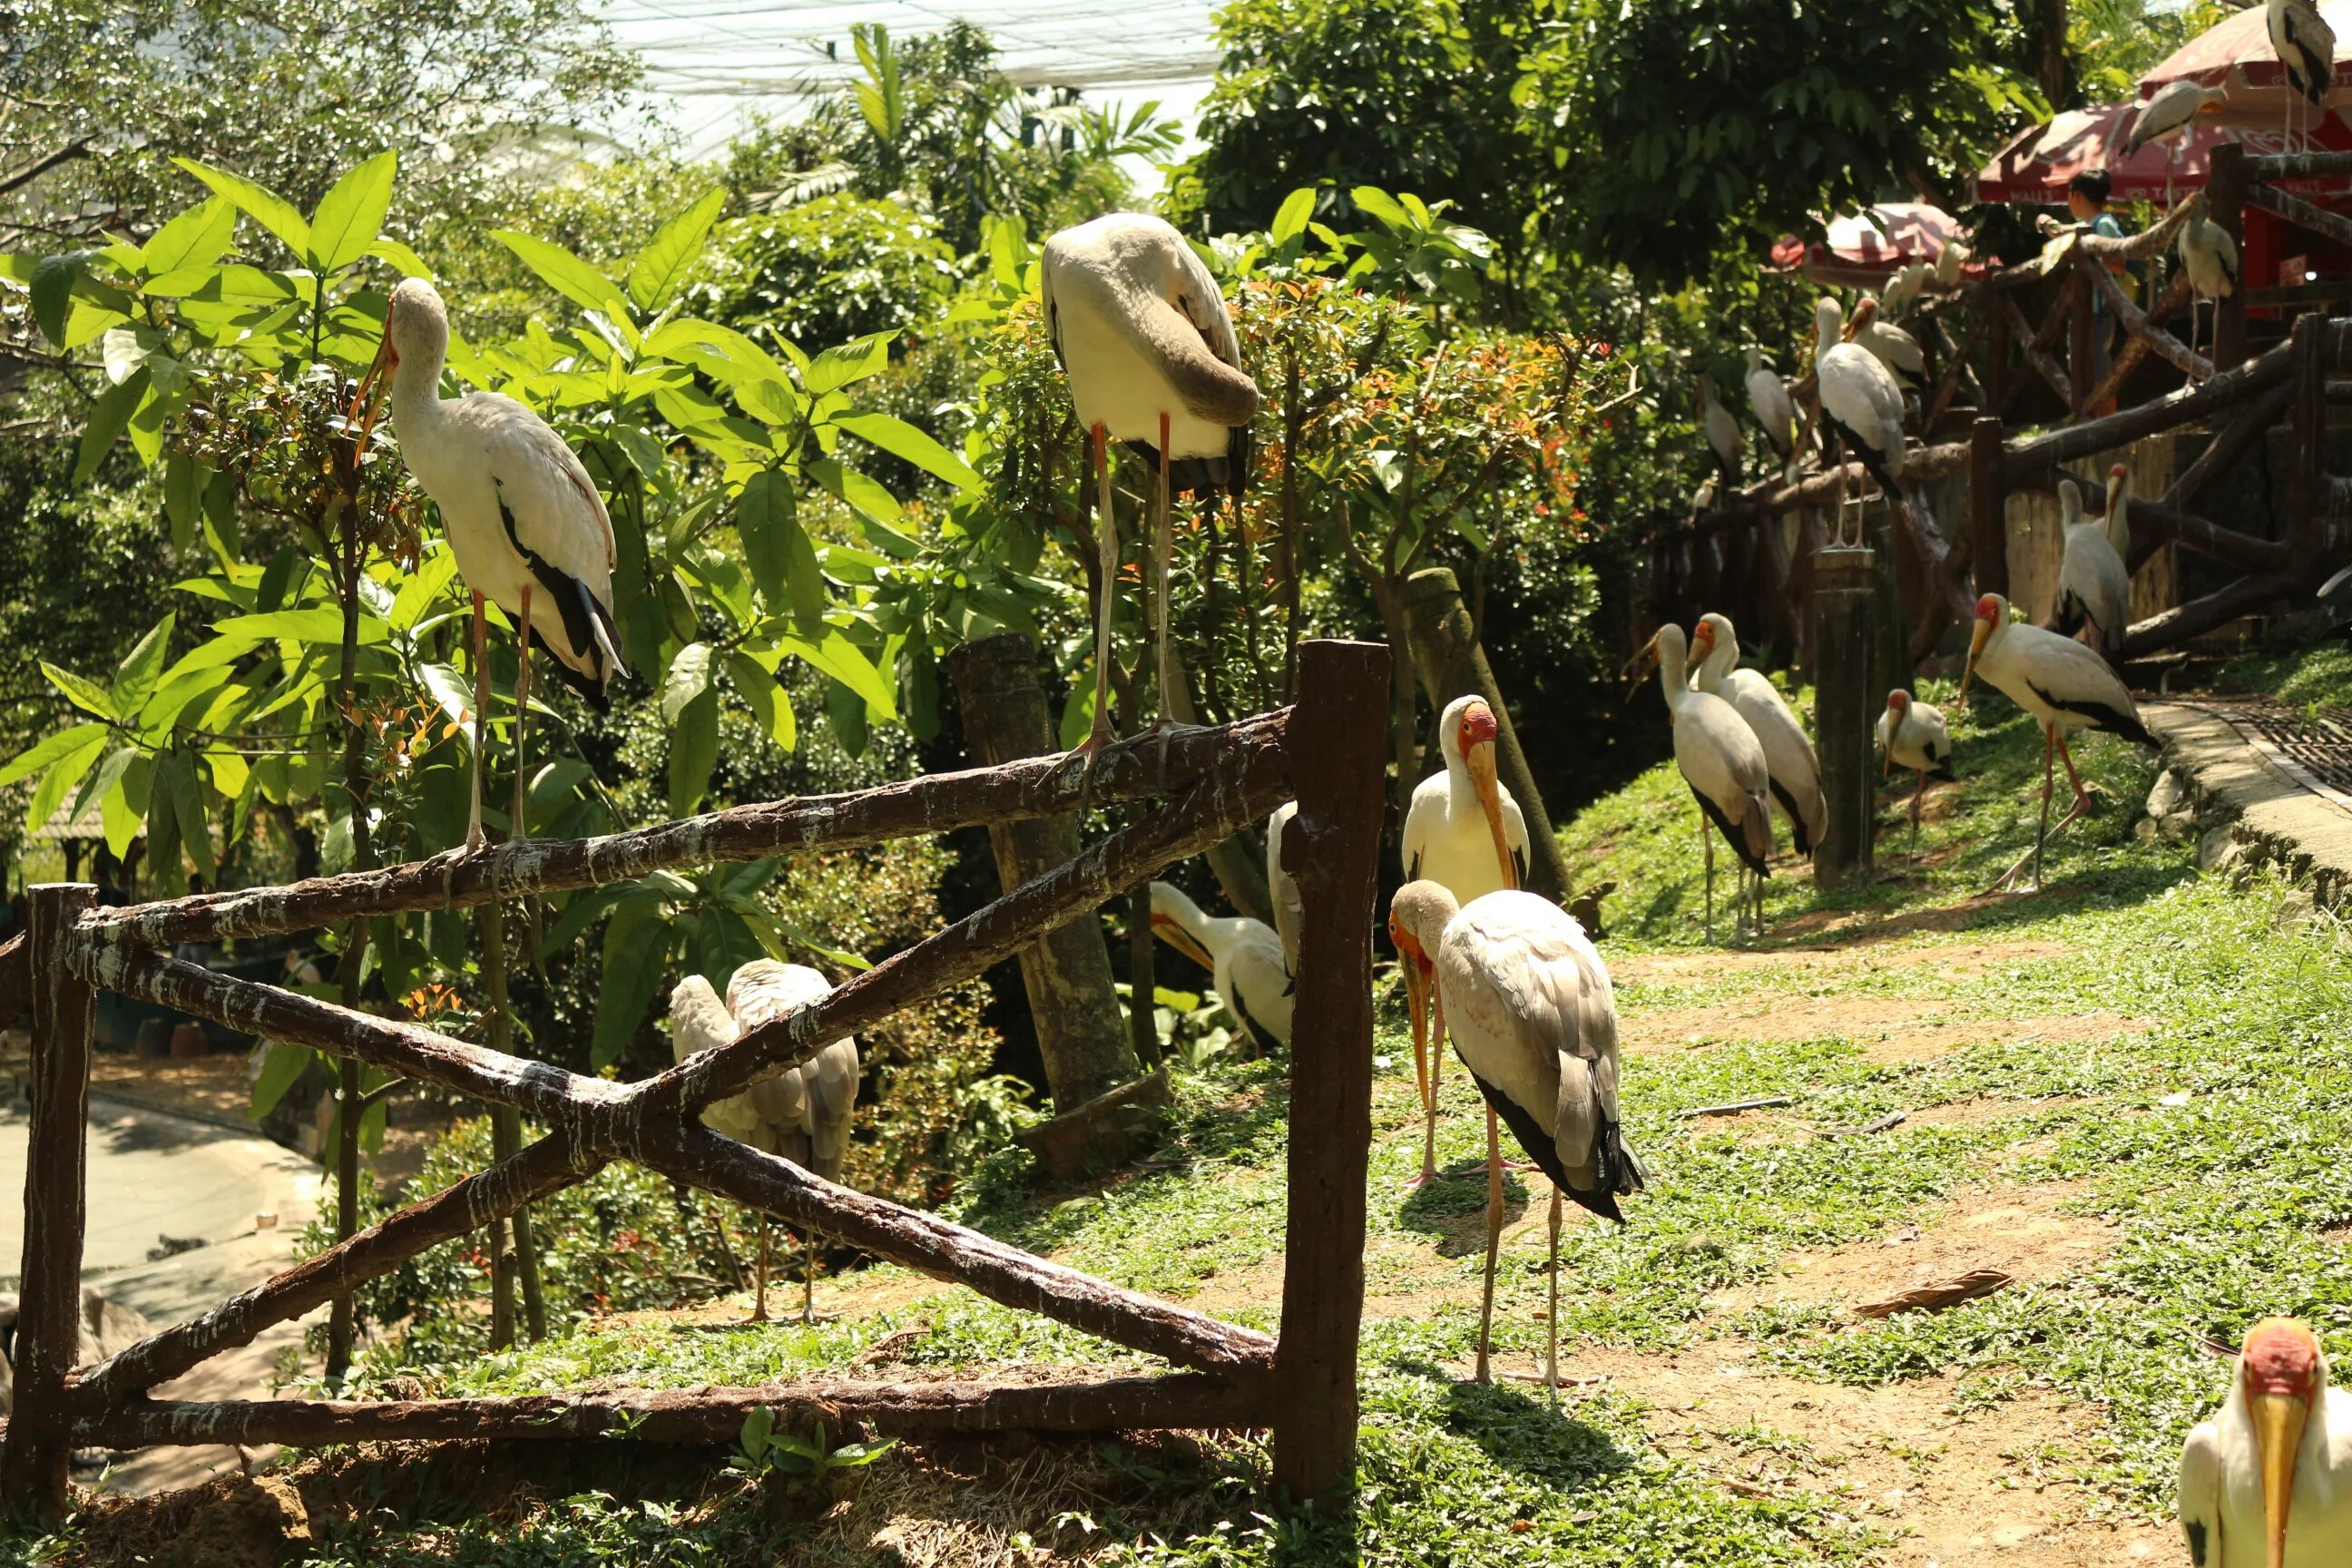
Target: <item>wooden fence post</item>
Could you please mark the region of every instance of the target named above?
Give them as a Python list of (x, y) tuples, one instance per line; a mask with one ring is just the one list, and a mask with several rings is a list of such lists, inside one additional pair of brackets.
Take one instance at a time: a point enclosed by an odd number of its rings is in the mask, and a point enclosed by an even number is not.
[(2292, 331), (2290, 385), (2291, 454), (2286, 499), (2287, 528), (2294, 572), (2308, 576), (2315, 574), (2328, 552), (2326, 507), (2322, 500), (2326, 483), (2325, 465), (2326, 367), (2324, 353), (2327, 320), (2319, 311), (2308, 311), (2295, 319)]
[(0, 1456), (0, 1495), (12, 1513), (33, 1512), (54, 1522), (68, 1512), (72, 1427), (64, 1382), (79, 1351), (81, 1271), (86, 1215), (85, 1152), (93, 989), (65, 968), (62, 950), (72, 925), (97, 900), (95, 886), (44, 883), (27, 890), (32, 1026), (28, 1093), (31, 1110), (25, 1194), (25, 1226), (12, 1410)]
[(1376, 644), (1311, 640), (1301, 647), (1299, 700), (1286, 742), (1299, 812), (1283, 837), (1285, 867), (1300, 884), (1304, 912), (1292, 1056), (1285, 1279), (1276, 1370), (1275, 1480), (1295, 1499), (1343, 1508), (1353, 1489), (1358, 1417), (1358, 1342), (1362, 1310), (1372, 1060), (1370, 945), (1384, 803), (1383, 773), (1391, 650)]
[[(2248, 184), (2243, 143), (2226, 140), (2211, 149), (2206, 194), (2210, 217), (2229, 235), (2242, 258), (2244, 251), (2244, 211)], [(2211, 367), (2216, 374), (2234, 368), (2248, 358), (2245, 303), (2247, 279), (2242, 279), (2240, 287), (2216, 305)]]
[(2065, 285), (2068, 317), (2068, 356), (2067, 375), (2072, 393), (2073, 412), (2079, 417), (2096, 417), (2089, 401), (2091, 391), (2102, 382), (2095, 361), (2095, 324), (2091, 284), (2079, 267), (2069, 268)]
[(1829, 825), (1822, 843), (1814, 849), (1815, 881), (1822, 889), (1838, 888), (1857, 875), (1866, 879), (1872, 864), (1874, 812), (1873, 722), (1886, 695), (1878, 686), (1875, 668), (1875, 552), (1868, 547), (1843, 547), (1821, 551), (1813, 598), (1817, 736)]
[(1999, 417), (1979, 417), (1971, 429), (1969, 458), (1969, 499), (1971, 527), (1971, 570), (1978, 595), (2009, 593), (2005, 513), (2004, 426)]
[(1455, 574), (1444, 566), (1418, 570), (1407, 579), (1403, 595), (1411, 647), (1391, 654), (1412, 659), (1427, 699), (1439, 709), (1458, 697), (1474, 692), (1484, 697), (1495, 712), (1498, 731), (1496, 748), (1499, 778), (1525, 816), (1532, 852), (1529, 874), (1530, 889), (1557, 900), (1568, 897), (1567, 870), (1539, 792), (1519, 742), (1512, 718), (1473, 628)]

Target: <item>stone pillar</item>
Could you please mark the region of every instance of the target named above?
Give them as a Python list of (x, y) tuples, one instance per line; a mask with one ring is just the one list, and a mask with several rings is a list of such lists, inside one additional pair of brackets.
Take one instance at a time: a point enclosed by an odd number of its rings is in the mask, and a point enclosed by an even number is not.
[(1815, 882), (1822, 889), (1833, 889), (1871, 874), (1874, 807), (1874, 725), (1885, 697), (1874, 671), (1875, 628), (1874, 551), (1866, 547), (1837, 547), (1819, 552), (1812, 601), (1818, 752), (1828, 810), (1828, 829), (1814, 856)]
[[(1020, 952), (1019, 961), (1053, 1100), (1058, 1111), (1069, 1112), (1134, 1077), (1139, 1069), (1116, 995), (1107, 945), (1099, 919), (1071, 921)], [(1033, 640), (1008, 632), (967, 644), (949, 654), (947, 663), (960, 697), (967, 750), (976, 763), (992, 765), (1051, 752), (1056, 748)], [(989, 830), (1003, 889), (1009, 891), (1074, 858), (1081, 849), (1079, 819), (1066, 816), (992, 826)]]

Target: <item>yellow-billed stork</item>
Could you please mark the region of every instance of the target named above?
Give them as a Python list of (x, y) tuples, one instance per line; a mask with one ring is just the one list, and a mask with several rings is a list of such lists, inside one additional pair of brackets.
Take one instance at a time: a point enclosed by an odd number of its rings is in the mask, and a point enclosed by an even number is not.
[(1764, 433), (1769, 446), (1784, 468), (1794, 457), (1799, 420), (1786, 384), (1778, 373), (1764, 363), (1760, 349), (1751, 345), (1747, 349), (1745, 384), (1752, 414)]
[(1702, 617), (1693, 634), (1689, 657), (1691, 682), (1698, 690), (1726, 699), (1758, 738), (1767, 762), (1772, 796), (1791, 828), (1792, 846), (1799, 856), (1810, 858), (1827, 829), (1827, 811), (1817, 755), (1802, 724), (1769, 677), (1760, 671), (1738, 668), (1741, 650), (1735, 627), (1727, 616), (1711, 612)]
[(2326, 1359), (2310, 1328), (2292, 1319), (2262, 1320), (2249, 1331), (2221, 1410), (2192, 1430), (2183, 1448), (2176, 1505), (2193, 1568), (2335, 1568), (2352, 1562), (2352, 1396), (2330, 1385)]
[(2227, 102), (2224, 90), (2184, 78), (2169, 82), (2143, 103), (2133, 118), (2122, 152), (2126, 159), (2150, 144), (2163, 144), (2167, 157), (2167, 208), (2172, 205), (2173, 161), (2199, 113), (2218, 113)]
[(1713, 852), (1708, 823), (1715, 823), (1742, 867), (1741, 906), (1745, 910), (1748, 878), (1754, 878), (1755, 931), (1761, 932), (1761, 880), (1769, 875), (1769, 862), (1773, 847), (1769, 797), (1770, 772), (1760, 741), (1727, 700), (1687, 686), (1687, 641), (1682, 629), (1670, 622), (1661, 626), (1635, 660), (1655, 662), (1673, 728), (1675, 762), (1703, 812), (1700, 826), (1706, 865), (1706, 931), (1712, 942)]
[(1843, 310), (1836, 298), (1824, 296), (1817, 302), (1815, 370), (1821, 420), (1837, 444), (1840, 463), (1839, 531), (1843, 538), (1844, 505), (1843, 466), (1849, 450), (1892, 498), (1905, 460), (1903, 391), (1889, 369), (1864, 346), (1844, 341)]
[(2195, 353), (2197, 342), (2196, 301), (2212, 301), (2218, 313), (2218, 302), (2236, 293), (2240, 279), (2240, 256), (2236, 242), (2221, 224), (2201, 213), (2186, 221), (2177, 243), (2178, 252), (2197, 300), (2191, 300), (2191, 354)]
[(2093, 646), (2112, 659), (2119, 650), (2129, 624), (2130, 581), (2127, 570), (2107, 531), (2107, 520), (2085, 518), (2079, 485), (2072, 479), (2062, 479), (2057, 485), (2062, 514), (2063, 550), (2053, 612), (2056, 628), (2062, 635), (2072, 636), (2087, 625), (2093, 634)]
[(1297, 968), (1300, 935), (1303, 924), (1303, 900), (1297, 882), (1282, 863), (1284, 836), (1297, 811), (1297, 802), (1289, 801), (1277, 807), (1269, 816), (1266, 831), (1265, 869), (1276, 934), (1282, 949), (1286, 968), (1295, 976)]
[(1252, 1046), (1252, 1055), (1263, 1055), (1289, 1045), (1295, 996), (1292, 979), (1276, 933), (1264, 922), (1246, 917), (1211, 918), (1177, 887), (1157, 879), (1150, 884), (1153, 933), (1208, 972), (1221, 1003)]
[(1867, 351), (1888, 370), (1901, 389), (1915, 394), (1924, 393), (1927, 382), (1924, 350), (1909, 332), (1885, 319), (1878, 300), (1868, 295), (1863, 296), (1844, 331), (1847, 338)]
[(1701, 426), (1706, 440), (1717, 463), (1724, 494), (1738, 489), (1741, 472), (1741, 439), (1737, 421), (1717, 398), (1711, 373), (1702, 370), (1694, 375), (1701, 406)]
[(2289, 137), (2294, 136), (2295, 98), (2305, 99), (2312, 110), (2324, 111), (2326, 98), (2332, 86), (2335, 65), (2335, 35), (2314, 0), (2266, 0), (2265, 19), (2269, 40), (2286, 74), (2290, 95), (2286, 100), (2286, 121)]
[(1448, 1035), (1487, 1103), (1487, 1242), (1475, 1379), (1488, 1382), (1494, 1283), (1504, 1217), (1504, 1193), (1497, 1117), (1552, 1184), (1549, 1215), (1550, 1306), (1547, 1381), (1557, 1402), (1558, 1270), (1562, 1195), (1611, 1220), (1623, 1219), (1618, 1200), (1643, 1188), (1645, 1173), (1624, 1137), (1618, 1102), (1619, 1056), (1612, 990), (1606, 966), (1576, 921), (1549, 900), (1529, 893), (1499, 890), (1461, 906), (1442, 884), (1424, 880), (1405, 883), (1392, 898), (1389, 928), (1408, 970), (1418, 1032), (1422, 1000), (1434, 992), (1441, 1039)]
[(1947, 722), (1938, 708), (1915, 700), (1906, 690), (1893, 689), (1874, 730), (1876, 743), (1883, 755), (1883, 774), (1899, 764), (1918, 775), (1909, 812), (1915, 840), (1920, 826), (1921, 804), (1926, 784), (1930, 775), (1950, 781), (1954, 776), (1949, 766), (1952, 751)]

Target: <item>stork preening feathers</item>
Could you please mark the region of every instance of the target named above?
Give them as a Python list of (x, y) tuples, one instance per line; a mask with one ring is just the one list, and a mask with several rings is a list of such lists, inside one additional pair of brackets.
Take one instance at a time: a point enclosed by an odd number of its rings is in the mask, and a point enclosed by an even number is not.
[(2109, 532), (2110, 518), (2086, 519), (2079, 486), (2072, 478), (2059, 480), (2063, 547), (2053, 613), (2057, 631), (2070, 637), (2087, 625), (2093, 634), (2095, 648), (2111, 659), (2116, 658), (2129, 624), (2130, 580), (2125, 563)]
[(1740, 909), (1745, 912), (1749, 879), (1754, 879), (1754, 930), (1761, 933), (1761, 880), (1768, 877), (1772, 844), (1769, 766), (1756, 734), (1727, 700), (1687, 686), (1687, 642), (1680, 626), (1668, 623), (1661, 627), (1634, 660), (1637, 668), (1654, 661), (1673, 726), (1675, 762), (1702, 810), (1701, 833), (1706, 857), (1706, 931), (1712, 942), (1713, 858), (1709, 822), (1718, 827), (1742, 868)]
[(2221, 1411), (2191, 1430), (2182, 1454), (2176, 1506), (2193, 1568), (2331, 1568), (2352, 1562), (2352, 1396), (2331, 1385), (2326, 1357), (2311, 1331), (2300, 1321), (2276, 1318), (2261, 1321), (2248, 1332)]
[[(740, 1093), (709, 1105), (701, 1115), (709, 1129), (762, 1152), (776, 1153), (826, 1181), (839, 1178), (849, 1142), (860, 1075), (859, 1049), (853, 1037), (830, 1042), (805, 1063), (770, 1072)], [(723, 1002), (709, 981), (698, 973), (686, 976), (673, 991), (670, 1013), (675, 1059), (730, 1043), (741, 1035), (824, 998), (833, 989), (823, 974), (811, 968), (761, 958), (737, 969)], [(768, 1217), (760, 1215), (753, 1321), (766, 1321)], [(814, 1235), (809, 1236), (802, 1321), (814, 1322)]]
[(1159, 702), (1163, 724), (1174, 709), (1168, 578), (1172, 546), (1171, 494), (1241, 493), (1251, 462), (1250, 424), (1259, 406), (1258, 388), (1241, 365), (1238, 336), (1215, 280), (1177, 229), (1155, 216), (1115, 212), (1049, 237), (1041, 258), (1042, 306), (1051, 341), (1067, 379), (1078, 423), (1088, 433), (1098, 497), (1095, 518), (1100, 564), (1094, 729), (1079, 752), (1090, 757), (1111, 737), (1109, 710), (1112, 607), (1118, 558), (1106, 441), (1118, 439), (1155, 466), (1152, 612), (1157, 619)]
[(1210, 973), (1220, 1002), (1259, 1056), (1289, 1045), (1295, 998), (1291, 974), (1278, 935), (1264, 922), (1244, 917), (1212, 918), (1173, 884), (1154, 880), (1150, 885), (1153, 932)]
[(1951, 780), (1951, 744), (1946, 721), (1939, 710), (1931, 705), (1916, 701), (1906, 689), (1897, 689), (1891, 691), (1874, 731), (1876, 743), (1883, 755), (1883, 773), (1898, 765), (1915, 772), (1918, 777), (1909, 809), (1914, 837), (1918, 832), (1925, 785), (1930, 776)]
[(1747, 349), (1745, 384), (1752, 414), (1763, 431), (1770, 448), (1784, 469), (1795, 455), (1799, 418), (1785, 384), (1778, 373), (1764, 363), (1760, 349), (1751, 346)]
[(482, 847), (483, 714), (488, 697), (484, 600), (495, 601), (519, 631), (515, 802), (509, 837), (525, 837), (523, 733), (529, 698), (530, 648), (534, 640), (555, 658), (559, 674), (601, 709), (610, 679), (624, 671), (613, 615), (614, 535), (604, 504), (587, 471), (565, 441), (531, 409), (506, 395), (480, 391), (446, 401), (438, 394), (450, 333), (446, 306), (430, 282), (409, 278), (392, 291), (379, 353), (362, 384), (359, 401), (365, 405), (380, 376), (389, 379), (389, 416), (404, 464), (439, 509), (459, 574), (473, 595), (473, 652), (476, 668), (475, 739), (468, 850)]
[(1689, 656), (1691, 682), (1698, 690), (1727, 700), (1754, 733), (1766, 757), (1773, 799), (1790, 826), (1793, 847), (1800, 857), (1811, 857), (1827, 830), (1828, 811), (1816, 753), (1801, 722), (1766, 674), (1738, 667), (1740, 648), (1736, 630), (1727, 616), (1710, 612), (1696, 626)]
[(1613, 996), (1607, 969), (1577, 921), (1545, 898), (1512, 890), (1494, 892), (1464, 906), (1433, 880), (1417, 880), (1401, 887), (1391, 903), (1390, 929), (1407, 972), (1416, 1034), (1423, 1027), (1423, 1006), (1434, 994), (1439, 1050), (1448, 1034), (1487, 1103), (1487, 1245), (1475, 1377), (1488, 1382), (1494, 1281), (1505, 1215), (1498, 1116), (1522, 1148), (1550, 1180), (1550, 1323), (1546, 1377), (1557, 1403), (1558, 1269), (1562, 1195), (1609, 1219), (1622, 1219), (1618, 1200), (1642, 1189), (1643, 1169), (1624, 1138), (1618, 1105), (1619, 1057)]
[(2092, 799), (2079, 776), (2065, 741), (2065, 732), (2079, 729), (2103, 731), (2151, 748), (2158, 744), (2141, 721), (2127, 686), (2104, 658), (2081, 643), (2038, 626), (2011, 623), (2008, 600), (1996, 594), (1979, 597), (1961, 690), (1962, 700), (1978, 672), (2037, 720), (2045, 733), (2045, 768), (2040, 820), (2034, 847), (1988, 890), (2009, 887), (2030, 861), (2038, 887), (2053, 791), (2053, 753), (2063, 759), (2074, 793), (2074, 807), (2057, 826), (2061, 831), (2089, 807)]

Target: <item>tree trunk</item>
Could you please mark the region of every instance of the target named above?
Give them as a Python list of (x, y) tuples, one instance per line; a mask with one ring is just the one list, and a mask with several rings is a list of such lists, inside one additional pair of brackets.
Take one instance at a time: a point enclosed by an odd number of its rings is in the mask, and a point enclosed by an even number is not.
[[(1124, 1028), (1100, 921), (1074, 920), (1020, 952), (1020, 963), (1053, 1100), (1063, 1112), (1076, 1109), (1137, 1074), (1139, 1060)], [(1050, 752), (1054, 745), (1045, 695), (1037, 675), (1035, 645), (1022, 635), (1006, 633), (969, 643), (952, 652), (946, 660), (959, 693), (968, 751), (978, 763), (998, 764)], [(1002, 888), (1008, 891), (1076, 856), (1080, 847), (1079, 821), (1074, 814), (990, 827)]]

